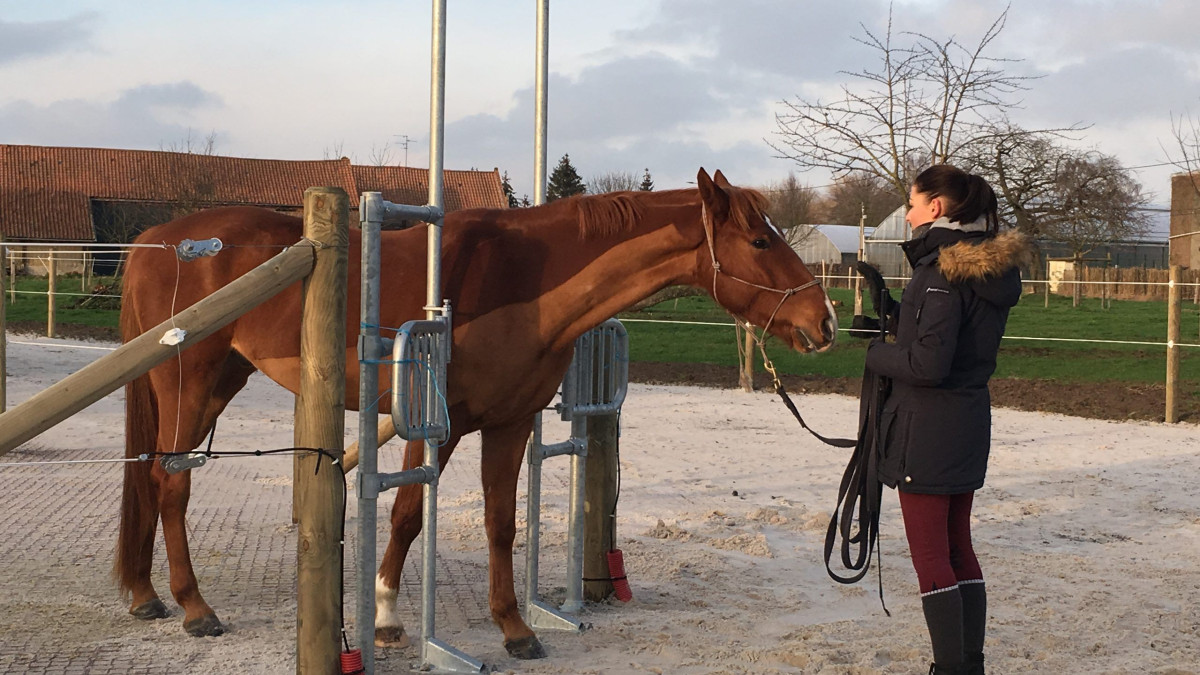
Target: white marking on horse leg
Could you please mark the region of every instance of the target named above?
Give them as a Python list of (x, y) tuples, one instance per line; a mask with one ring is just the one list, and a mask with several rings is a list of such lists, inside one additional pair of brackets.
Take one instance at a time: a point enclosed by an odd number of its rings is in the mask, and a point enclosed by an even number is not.
[(396, 605), (398, 589), (387, 588), (381, 576), (377, 575), (375, 596), (376, 600), (376, 611), (375, 626), (377, 630), (381, 628), (396, 628), (403, 630), (404, 626), (399, 617)]

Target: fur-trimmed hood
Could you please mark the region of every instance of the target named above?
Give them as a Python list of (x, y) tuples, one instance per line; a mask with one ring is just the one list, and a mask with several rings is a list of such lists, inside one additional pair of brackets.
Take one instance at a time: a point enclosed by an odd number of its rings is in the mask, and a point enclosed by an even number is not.
[(1000, 276), (1009, 269), (1029, 265), (1036, 257), (1033, 243), (1027, 235), (1011, 230), (982, 240), (964, 240), (941, 249), (938, 260), (939, 268), (950, 283), (962, 283), (968, 281), (980, 281)]
[(935, 264), (944, 278), (952, 284), (969, 285), (980, 297), (1000, 307), (1012, 307), (1020, 300), (1021, 288), (1019, 268), (1035, 259), (1035, 250), (1031, 238), (1012, 229), (992, 237), (983, 232), (969, 232), (954, 228), (940, 227), (936, 222), (914, 230), (914, 238), (901, 245), (914, 269), (921, 265)]

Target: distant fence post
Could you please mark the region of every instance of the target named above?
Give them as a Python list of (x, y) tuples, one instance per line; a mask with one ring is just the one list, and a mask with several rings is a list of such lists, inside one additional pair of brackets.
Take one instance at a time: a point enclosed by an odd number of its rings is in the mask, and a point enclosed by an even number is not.
[(55, 251), (52, 247), (49, 251), (49, 257), (47, 271), (48, 284), (47, 327), (47, 337), (52, 338), (56, 337), (56, 331), (55, 327), (56, 321), (55, 308), (57, 271)]
[(1180, 283), (1181, 267), (1173, 264), (1170, 268), (1169, 286), (1168, 315), (1166, 394), (1166, 401), (1165, 422), (1170, 423), (1178, 422), (1178, 406), (1180, 395), (1179, 373), (1180, 369), (1180, 349), (1178, 345), (1181, 333), (1180, 329), (1181, 301)]
[(345, 487), (341, 466), (344, 442), (349, 200), (342, 188), (320, 187), (304, 191), (304, 236), (317, 245), (313, 269), (303, 283), (300, 358), (300, 393), (297, 398), (294, 438), (296, 447), (318, 448), (332, 454), (340, 464), (336, 466), (319, 453), (301, 452), (295, 455), (293, 488), (297, 530), (297, 673), (330, 674), (340, 672), (341, 613), (343, 604), (341, 535), (343, 528)]
[(0, 233), (0, 413), (6, 412), (7, 390), (6, 384), (7, 380), (6, 371), (7, 364), (6, 305), (3, 299), (5, 282), (4, 277), (5, 261), (7, 250), (3, 245), (4, 241), (3, 235)]

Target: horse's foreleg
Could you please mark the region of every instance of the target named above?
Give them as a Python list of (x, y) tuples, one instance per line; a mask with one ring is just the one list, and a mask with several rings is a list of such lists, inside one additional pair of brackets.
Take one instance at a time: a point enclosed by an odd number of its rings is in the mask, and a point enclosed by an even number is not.
[[(410, 546), (422, 529), (422, 485), (403, 485), (398, 490), (391, 516), (392, 530), (390, 540), (376, 578), (376, 603), (375, 642), (378, 647), (406, 647), (410, 642), (397, 610), (397, 597), (400, 578)], [(420, 465), (423, 461), (423, 442), (413, 441), (406, 446), (404, 466), (406, 470)], [(450, 440), (439, 449), (439, 465), (443, 471), (460, 437), (454, 434)]]
[(493, 619), (503, 632), (507, 651), (514, 657), (523, 659), (544, 658), (545, 652), (536, 635), (520, 615), (515, 594), (513, 567), (513, 545), (515, 532), (516, 487), (527, 441), (532, 428), (532, 417), (504, 427), (484, 429), (482, 433), (481, 473), (485, 500), (485, 519), (489, 548), (489, 603)]
[(376, 580), (376, 599), (375, 644), (382, 647), (407, 647), (410, 643), (397, 609), (397, 597), (400, 578), (407, 554), (412, 542), (420, 532), (422, 525), (421, 503), (422, 499), (422, 485), (406, 485), (398, 488), (396, 500), (393, 506), (391, 518), (391, 536), (383, 559), (380, 564)]
[(221, 635), (224, 630), (214, 612), (201, 595), (193, 569), (188, 546), (185, 514), (190, 495), (190, 470), (175, 474), (168, 474), (156, 464), (155, 471), (159, 489), (161, 518), (170, 574), (170, 588), (175, 599), (184, 610), (184, 628), (191, 635), (198, 637)]

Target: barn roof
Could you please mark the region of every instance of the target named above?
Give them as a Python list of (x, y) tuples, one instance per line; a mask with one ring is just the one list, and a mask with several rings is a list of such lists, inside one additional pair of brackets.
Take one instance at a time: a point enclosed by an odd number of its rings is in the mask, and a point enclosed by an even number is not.
[[(278, 208), (302, 208), (304, 190), (313, 186), (339, 186), (354, 198), (360, 191), (379, 190), (389, 201), (418, 205), (426, 203), (428, 170), (403, 167), (358, 167), (346, 159), (305, 161), (244, 158), (174, 152), (93, 148), (0, 145), (0, 232), (11, 238), (86, 241), (94, 240), (90, 201), (189, 202), (204, 206), (244, 204)], [(449, 171), (445, 172), (444, 199), (448, 211), (476, 207), (506, 208), (498, 171)]]
[[(359, 192), (374, 191), (382, 192), (382, 198), (393, 203), (420, 205), (427, 203), (428, 187), (428, 170), (419, 168), (386, 166), (355, 166), (352, 170)], [(503, 192), (498, 168), (489, 172), (460, 170), (443, 170), (443, 195), (446, 212), (472, 208), (507, 208), (508, 201)]]

